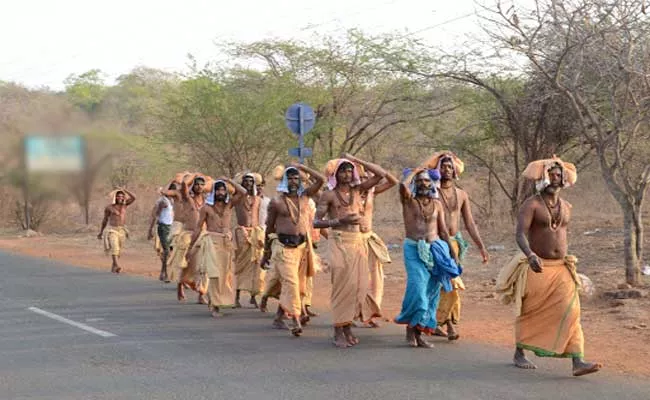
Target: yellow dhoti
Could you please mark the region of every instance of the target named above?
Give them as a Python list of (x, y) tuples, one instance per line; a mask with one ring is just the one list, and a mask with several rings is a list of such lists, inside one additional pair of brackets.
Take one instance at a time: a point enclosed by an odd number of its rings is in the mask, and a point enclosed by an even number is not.
[(375, 232), (369, 232), (364, 235), (368, 245), (368, 258), (369, 280), (369, 294), (374, 300), (380, 309), (383, 300), (384, 286), (384, 275), (383, 264), (387, 263), (391, 263), (391, 260), (388, 249), (382, 239)]
[(265, 274), (264, 285), (264, 289), (263, 296), (279, 299), (281, 292), (281, 280), (276, 268), (272, 263), (270, 269), (266, 270)]
[(379, 306), (368, 292), (369, 277), (368, 272), (368, 246), (363, 234), (358, 232), (331, 231), (329, 241), (329, 263), (331, 270), (331, 280), (332, 284), (331, 303), (334, 325), (338, 327), (352, 324), (355, 319), (359, 319), (363, 322), (367, 322), (374, 317), (381, 317)]
[(234, 294), (232, 282), (233, 277), (232, 270), (232, 238), (230, 234), (224, 234), (212, 232), (203, 232), (192, 250), (194, 260), (202, 282), (206, 282), (210, 307), (232, 307), (234, 303)]
[(124, 246), (125, 241), (128, 236), (128, 230), (123, 226), (117, 227), (111, 226), (107, 226), (104, 232), (103, 241), (104, 249), (105, 253), (114, 256), (119, 257)]
[[(279, 241), (275, 235), (268, 236), (272, 241), (272, 254), (271, 261), (280, 281), (281, 292), (279, 296), (279, 304), (283, 311), (289, 316), (299, 317), (302, 313), (301, 284), (305, 280), (301, 278), (301, 264), (310, 264), (301, 262), (309, 252), (310, 241), (304, 243), (295, 248), (291, 247), (285, 246)], [(311, 268), (307, 265), (304, 270), (307, 271)]]
[(515, 330), (517, 347), (533, 351), (539, 357), (583, 357), (584, 349), (584, 341), (580, 318), (579, 281), (576, 272), (577, 258), (571, 255), (559, 260), (542, 259), (543, 272), (537, 273), (530, 270), (527, 258), (522, 255), (517, 255), (502, 269), (497, 280), (497, 292), (504, 303), (515, 303), (517, 315)]
[(168, 266), (171, 272), (169, 277), (169, 279), (178, 283), (183, 283), (182, 276), (184, 271), (188, 266), (187, 256), (193, 232), (191, 231), (181, 229), (181, 231), (173, 237), (171, 245), (172, 249), (168, 262)]
[(237, 285), (237, 290), (246, 291), (254, 296), (263, 292), (265, 271), (259, 266), (264, 250), (264, 241), (265, 231), (260, 227), (255, 227), (251, 228), (240, 226), (235, 230), (236, 245), (235, 258), (235, 267), (234, 271)]
[[(465, 290), (465, 286), (460, 276), (451, 280), (453, 290), (449, 292), (441, 291), (440, 295), (440, 299), (437, 311), (437, 321), (438, 325), (444, 325), (451, 321), (455, 325), (460, 321), (461, 309), (461, 302), (460, 291)], [(456, 254), (460, 254), (460, 250), (458, 242), (454, 239), (450, 237), (450, 242)]]

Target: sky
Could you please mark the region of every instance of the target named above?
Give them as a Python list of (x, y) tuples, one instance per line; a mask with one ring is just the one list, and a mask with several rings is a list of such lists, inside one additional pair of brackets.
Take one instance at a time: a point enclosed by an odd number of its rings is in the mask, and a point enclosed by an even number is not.
[(411, 34), (437, 46), (450, 46), (463, 40), (465, 35), (479, 32), (474, 0), (433, 1), (405, 0), (329, 0), (325, 1), (249, 0), (232, 1), (214, 0), (155, 1), (151, 0), (114, 0), (107, 2), (72, 0), (0, 0), (0, 7), (5, 17), (0, 25), (0, 80), (17, 82), (29, 87), (48, 87), (54, 90), (61, 90), (65, 77), (95, 68), (101, 69), (107, 76), (107, 83), (138, 66), (158, 68), (169, 72), (182, 71), (187, 67), (187, 53), (193, 54), (201, 64), (217, 57), (215, 41), (253, 41), (273, 38), (308, 40), (316, 33), (340, 33), (350, 28), (357, 28), (369, 34), (399, 31)]

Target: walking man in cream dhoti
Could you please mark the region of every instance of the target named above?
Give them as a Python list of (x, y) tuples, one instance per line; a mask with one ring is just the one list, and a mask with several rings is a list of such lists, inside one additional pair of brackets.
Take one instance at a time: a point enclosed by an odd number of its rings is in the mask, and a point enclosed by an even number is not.
[[(329, 261), (332, 282), (331, 303), (334, 322), (334, 344), (340, 348), (345, 348), (358, 344), (359, 340), (352, 332), (351, 328), (356, 318), (367, 324), (372, 318), (381, 316), (379, 307), (368, 291), (369, 278), (368, 271), (368, 247), (360, 228), (362, 208), (361, 193), (371, 190), (386, 176), (386, 171), (378, 165), (372, 164), (347, 154), (345, 158), (330, 160), (326, 167), (329, 191), (324, 192), (319, 200), (314, 223), (315, 228), (332, 228), (328, 235)], [(369, 179), (361, 183), (357, 163), (373, 174)]]
[(112, 255), (112, 265), (111, 272), (119, 274), (122, 268), (118, 264), (118, 260), (125, 242), (128, 237), (128, 231), (125, 226), (126, 214), (127, 207), (131, 205), (136, 199), (135, 195), (126, 189), (122, 188), (118, 188), (110, 193), (111, 203), (104, 209), (104, 216), (99, 233), (96, 238), (103, 240), (105, 253)]

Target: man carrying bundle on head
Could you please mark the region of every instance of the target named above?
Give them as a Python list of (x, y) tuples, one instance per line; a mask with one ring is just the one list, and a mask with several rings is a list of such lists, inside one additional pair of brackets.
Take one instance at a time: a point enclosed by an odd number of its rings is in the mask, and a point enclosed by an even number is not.
[(436, 314), (441, 288), (448, 292), (452, 290), (451, 280), (460, 275), (461, 270), (457, 262), (457, 256), (451, 244), (449, 235), (445, 222), (443, 205), (437, 200), (440, 175), (437, 170), (418, 168), (413, 171), (407, 170), (400, 186), (400, 192), (406, 237), (403, 246), (405, 267), (407, 275), (407, 282), (401, 312), (394, 320), (399, 324), (406, 324), (406, 341), (412, 347), (433, 348), (433, 344), (426, 341), (421, 335), (425, 334), (432, 335), (437, 325)]
[(237, 287), (234, 307), (241, 308), (240, 295), (241, 291), (247, 291), (250, 295), (250, 304), (257, 308), (256, 296), (263, 291), (264, 277), (264, 270), (258, 267), (263, 254), (265, 233), (260, 222), (260, 210), (262, 198), (258, 194), (258, 185), (262, 180), (261, 174), (253, 173), (245, 173), (241, 179), (241, 186), (245, 188), (247, 192), (243, 199), (235, 205), (236, 216), (238, 225), (235, 229), (235, 276)]
[[(382, 304), (384, 289), (384, 275), (383, 264), (392, 262), (391, 261), (388, 249), (384, 242), (373, 230), (373, 224), (374, 204), (375, 196), (385, 192), (399, 183), (399, 180), (391, 174), (387, 172), (386, 177), (381, 183), (367, 191), (361, 193), (362, 209), (361, 213), (362, 217), (360, 225), (360, 230), (363, 234), (368, 246), (369, 295), (372, 297), (380, 309)], [(369, 328), (376, 328), (380, 326), (373, 318), (363, 325)], [(366, 171), (361, 171), (360, 176), (362, 182), (367, 180), (371, 175)]]
[[(290, 322), (289, 329), (294, 336), (300, 336), (302, 332), (301, 318), (303, 310), (301, 298), (301, 285), (300, 268), (302, 260), (307, 256), (308, 262), (306, 276), (314, 276), (313, 251), (310, 231), (313, 221), (309, 219), (308, 200), (316, 194), (325, 181), (324, 177), (316, 171), (303, 165), (297, 164), (285, 169), (277, 189), (279, 194), (269, 203), (264, 253), (260, 266), (265, 268), (270, 262), (280, 280), (281, 292), (279, 298), (279, 306), (273, 323), (274, 327), (282, 329), (286, 326), (284, 319), (289, 318)], [(310, 175), (314, 183), (307, 188), (303, 187), (301, 179), (301, 171)]]
[[(372, 318), (381, 316), (379, 307), (373, 298), (368, 293), (369, 276), (368, 271), (368, 246), (359, 226), (362, 219), (362, 203), (361, 194), (375, 187), (386, 175), (386, 171), (379, 166), (359, 159), (346, 153), (344, 158), (330, 160), (326, 167), (329, 191), (323, 193), (319, 200), (314, 223), (314, 228), (330, 228), (328, 244), (330, 258), (328, 262), (331, 272), (332, 289), (331, 296), (331, 304), (334, 322), (334, 345), (340, 348), (346, 348), (358, 344), (359, 340), (352, 332), (351, 328), (356, 318), (367, 324)], [(368, 180), (361, 182), (357, 165), (362, 166), (373, 174)]]
[(172, 242), (173, 249), (168, 264), (172, 269), (172, 275), (176, 278), (177, 286), (177, 297), (179, 301), (185, 301), (184, 284), (198, 292), (198, 303), (205, 304), (204, 296), (207, 290), (206, 286), (201, 284), (200, 276), (195, 264), (191, 258), (189, 253), (192, 235), (197, 224), (200, 210), (205, 203), (206, 177), (199, 174), (187, 174), (181, 178), (180, 190), (173, 190), (162, 191), (162, 194), (174, 198), (175, 202), (179, 204), (182, 216), (179, 218), (183, 223), (182, 231), (178, 234)]
[(136, 199), (135, 195), (126, 189), (119, 188), (112, 191), (109, 195), (112, 203), (105, 207), (104, 214), (99, 234), (97, 236), (98, 240), (103, 240), (105, 254), (111, 254), (112, 260), (112, 265), (111, 272), (120, 274), (121, 268), (118, 263), (126, 238), (128, 238), (128, 231), (125, 226), (126, 214), (127, 207), (133, 203)]
[(577, 178), (575, 166), (555, 157), (531, 162), (522, 173), (525, 178), (535, 181), (536, 194), (528, 198), (520, 208), (516, 231), (517, 243), (523, 254), (518, 254), (501, 270), (497, 279), (496, 291), (503, 303), (515, 303), (517, 316), (515, 324), (516, 346), (514, 357), (515, 366), (525, 369), (536, 369), (535, 365), (526, 358), (523, 350), (529, 350), (542, 357), (572, 358), (573, 376), (579, 376), (596, 372), (602, 368), (601, 364), (584, 361), (584, 339), (580, 319), (579, 280), (576, 269), (577, 258), (568, 254), (567, 231), (571, 216), (572, 205), (559, 197), (561, 189), (574, 185)]
[(247, 193), (245, 188), (226, 178), (220, 178), (214, 182), (211, 193), (206, 200), (206, 204), (201, 208), (190, 244), (192, 255), (198, 271), (204, 281), (210, 281), (207, 285), (208, 297), (208, 306), (214, 318), (220, 317), (222, 308), (233, 307), (233, 293), (232, 280), (233, 276), (232, 259), (232, 244), (231, 223), (232, 209)]
[[(424, 168), (438, 169), (441, 178), (439, 191), (439, 198), (443, 206), (446, 226), (450, 237), (450, 242), (461, 264), (469, 246), (467, 242), (463, 237), (460, 230), (461, 218), (470, 236), (479, 250), (484, 264), (488, 262), (489, 256), (480, 236), (472, 214), (469, 195), (463, 190), (457, 187), (455, 183), (464, 171), (464, 163), (453, 153), (449, 151), (442, 151), (436, 153), (423, 164)], [(460, 291), (464, 290), (465, 286), (460, 276), (452, 280), (453, 290), (448, 292), (442, 291), (437, 313), (438, 326), (434, 335), (446, 337), (450, 340), (457, 340), (460, 336), (453, 327), (460, 322), (461, 308), (461, 302)], [(446, 333), (440, 328), (446, 326)]]

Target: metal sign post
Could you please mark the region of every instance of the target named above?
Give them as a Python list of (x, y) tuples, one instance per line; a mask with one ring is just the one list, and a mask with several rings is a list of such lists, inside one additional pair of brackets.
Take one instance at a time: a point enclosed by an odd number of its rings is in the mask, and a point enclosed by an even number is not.
[(286, 125), (292, 132), (298, 136), (299, 144), (297, 148), (291, 148), (288, 152), (290, 156), (298, 157), (301, 163), (303, 163), (305, 157), (312, 157), (312, 149), (304, 147), (304, 135), (310, 131), (315, 126), (315, 114), (312, 108), (308, 105), (304, 103), (296, 103), (291, 106), (288, 109), (285, 116)]

